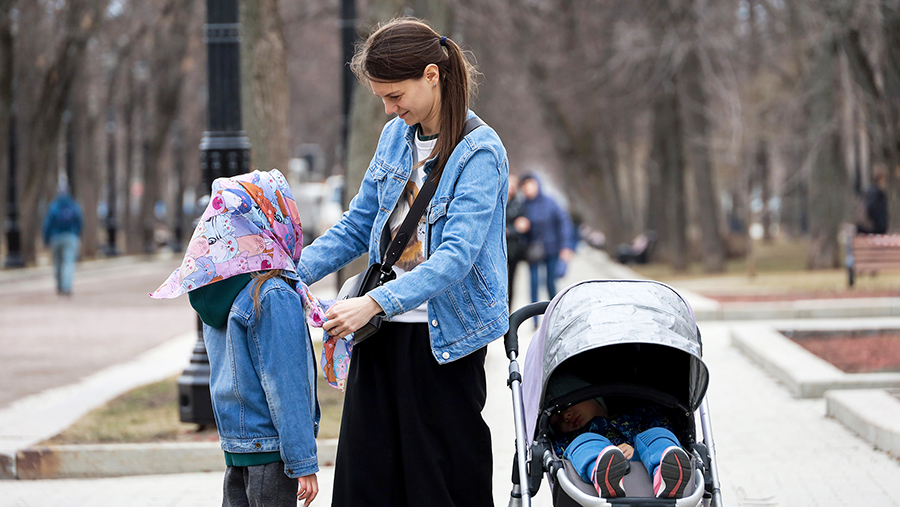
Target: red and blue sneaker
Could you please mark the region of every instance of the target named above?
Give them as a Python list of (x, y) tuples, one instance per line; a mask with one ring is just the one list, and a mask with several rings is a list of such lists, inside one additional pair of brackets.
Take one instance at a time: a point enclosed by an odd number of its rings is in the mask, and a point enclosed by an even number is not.
[(672, 446), (664, 450), (660, 464), (653, 476), (653, 488), (656, 498), (682, 498), (686, 485), (690, 482), (692, 475), (692, 468), (690, 460), (687, 454), (681, 447)]

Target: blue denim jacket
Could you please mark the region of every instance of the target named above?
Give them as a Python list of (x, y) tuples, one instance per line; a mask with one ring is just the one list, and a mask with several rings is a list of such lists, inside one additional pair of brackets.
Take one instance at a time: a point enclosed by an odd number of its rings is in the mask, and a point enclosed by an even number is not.
[(316, 394), (316, 366), (308, 328), (302, 321), (303, 309), (300, 297), (284, 279), (274, 278), (264, 282), (260, 291), (260, 303), (262, 310), (258, 316), (254, 313), (251, 291), (256, 282), (249, 283), (236, 297), (229, 313), (227, 325), (217, 329), (205, 324), (203, 333), (210, 364), (210, 388), (214, 412), (223, 451), (234, 453), (280, 452), (288, 477), (296, 478), (318, 472), (316, 437), (320, 415)]
[[(508, 329), (507, 273), (505, 231), (505, 216), (508, 180), (508, 163), (506, 151), (496, 132), (487, 125), (471, 132), (454, 150), (445, 167), (435, 194), (425, 212), (427, 219), (426, 260), (399, 278), (368, 293), (381, 307), (388, 318), (404, 313), (428, 301), (428, 316), (432, 353), (440, 364), (461, 358), (503, 335)], [(380, 261), (381, 233), (392, 212), (411, 173), (413, 161), (415, 127), (408, 126), (398, 117), (385, 124), (375, 153), (358, 191), (340, 221), (303, 250), (298, 268), (301, 279), (309, 284), (344, 266), (364, 253), (368, 253), (370, 263)], [(434, 165), (433, 158), (424, 167), (427, 174)]]

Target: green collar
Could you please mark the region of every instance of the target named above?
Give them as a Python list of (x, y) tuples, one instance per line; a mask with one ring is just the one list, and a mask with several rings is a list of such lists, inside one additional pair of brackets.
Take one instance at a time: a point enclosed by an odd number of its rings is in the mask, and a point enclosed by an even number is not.
[(422, 129), (421, 124), (416, 124), (416, 133), (418, 141), (430, 141), (438, 138), (439, 133), (430, 136), (426, 136), (422, 133)]
[(252, 279), (252, 274), (241, 274), (200, 287), (188, 293), (190, 303), (203, 322), (214, 328), (221, 328), (226, 325), (232, 304), (237, 296)]

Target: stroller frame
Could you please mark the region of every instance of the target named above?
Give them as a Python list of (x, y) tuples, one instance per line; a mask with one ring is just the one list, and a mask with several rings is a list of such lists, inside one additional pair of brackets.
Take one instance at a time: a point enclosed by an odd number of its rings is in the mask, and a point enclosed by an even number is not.
[[(526, 305), (510, 315), (509, 330), (504, 339), (505, 350), (509, 361), (509, 377), (507, 383), (512, 392), (516, 437), (516, 451), (513, 463), (510, 507), (531, 506), (531, 499), (539, 490), (543, 474), (548, 474), (548, 480), (555, 479), (557, 487), (561, 488), (569, 498), (583, 506), (599, 506), (627, 505), (638, 506), (667, 505), (683, 507), (701, 505), (718, 507), (722, 505), (714, 441), (705, 388), (700, 403), (692, 404), (697, 410), (690, 410), (675, 397), (661, 391), (624, 384), (610, 384), (585, 388), (553, 400), (553, 405), (542, 408), (535, 432), (537, 436), (533, 442), (526, 429), (522, 374), (518, 362), (518, 329), (523, 322), (552, 310), (558, 300), (575, 287), (584, 283), (613, 282), (649, 283), (662, 287), (677, 295), (690, 312), (690, 305), (672, 289), (663, 283), (640, 280), (590, 280), (573, 285), (560, 292), (552, 302), (546, 301)], [(565, 473), (563, 460), (553, 454), (549, 440), (545, 437), (551, 415), (575, 403), (595, 396), (624, 396), (647, 400), (683, 413), (687, 417), (692, 435), (687, 445), (695, 468), (692, 494), (681, 499), (625, 498), (605, 499), (585, 493)], [(694, 442), (698, 418), (702, 440)], [(699, 343), (699, 330), (693, 322), (698, 338)]]

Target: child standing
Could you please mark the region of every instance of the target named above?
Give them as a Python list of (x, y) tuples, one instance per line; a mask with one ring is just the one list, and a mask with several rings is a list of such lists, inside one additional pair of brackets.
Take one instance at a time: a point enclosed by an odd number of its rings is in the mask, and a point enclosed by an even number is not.
[(278, 170), (218, 179), (213, 183), (210, 202), (193, 234), (182, 265), (151, 297), (170, 298), (189, 292), (190, 303), (203, 320), (203, 335), (210, 362), (210, 388), (214, 413), (226, 464), (223, 506), (294, 506), (302, 499), (307, 507), (318, 494), (316, 440), (320, 412), (316, 395), (316, 368), (308, 327), (296, 324), (300, 315), (325, 311), (305, 304), (299, 292), (309, 293), (294, 271), (302, 246), (302, 232), (299, 217), (289, 186)]
[[(645, 406), (624, 413), (610, 414), (602, 398), (595, 398), (578, 403), (551, 417), (551, 426), (553, 430), (553, 445), (557, 455), (568, 459), (584, 481), (592, 483), (600, 496), (604, 498), (624, 497), (623, 480), (628, 468), (627, 462), (636, 454), (652, 478), (654, 495), (658, 498), (681, 498), (693, 474), (690, 459), (675, 436), (670, 421), (654, 406)], [(553, 377), (547, 387), (549, 398), (554, 399), (590, 384), (574, 375), (564, 372)]]

